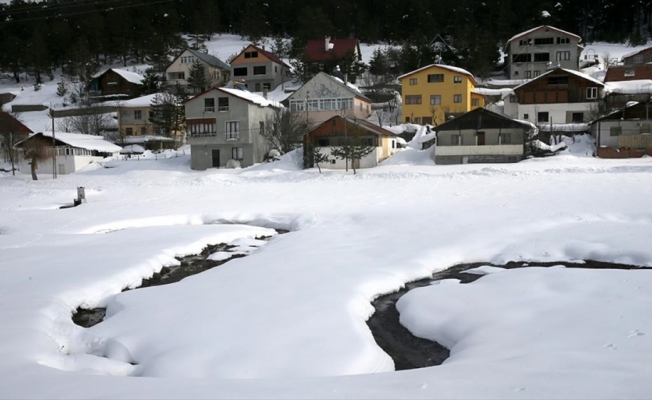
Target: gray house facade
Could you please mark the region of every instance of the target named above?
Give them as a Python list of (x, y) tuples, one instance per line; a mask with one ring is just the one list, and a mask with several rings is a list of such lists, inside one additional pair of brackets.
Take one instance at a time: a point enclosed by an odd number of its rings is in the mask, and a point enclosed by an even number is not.
[(435, 163), (445, 165), (479, 163), (506, 163), (517, 162), (524, 159), (526, 151), (525, 145), (527, 138), (536, 133), (536, 127), (531, 124), (514, 120), (482, 108), (478, 108), (463, 115), (433, 128), (436, 133), (436, 138), (431, 141), (424, 143), (424, 147), (432, 146), (436, 139), (436, 146), (433, 156)]
[(553, 67), (559, 67), (578, 71), (580, 55), (583, 48), (580, 36), (550, 26), (544, 25), (521, 33), (509, 39), (505, 46), (507, 57), (506, 63), (509, 71), (509, 79), (515, 80), (533, 79), (543, 74)]
[(204, 170), (210, 168), (220, 168), (230, 166), (248, 167), (256, 163), (264, 161), (270, 149), (267, 143), (260, 133), (264, 131), (266, 120), (283, 107), (280, 103), (269, 101), (263, 97), (244, 90), (227, 88), (212, 88), (184, 102), (186, 118), (186, 129), (188, 142), (191, 146), (191, 169), (196, 170)]
[(190, 92), (188, 80), (192, 66), (195, 62), (199, 62), (205, 66), (206, 76), (208, 87), (221, 86), (225, 84), (230, 80), (231, 74), (231, 67), (216, 57), (193, 49), (186, 49), (174, 59), (172, 63), (166, 68), (166, 83), (170, 90), (175, 90), (178, 86)]
[(231, 67), (233, 72), (233, 79), (239, 81), (244, 81), (250, 91), (258, 92), (274, 90), (278, 86), (291, 79), (290, 72), (291, 67), (274, 54), (263, 49), (253, 45), (248, 45), (239, 55), (235, 57), (231, 63)]

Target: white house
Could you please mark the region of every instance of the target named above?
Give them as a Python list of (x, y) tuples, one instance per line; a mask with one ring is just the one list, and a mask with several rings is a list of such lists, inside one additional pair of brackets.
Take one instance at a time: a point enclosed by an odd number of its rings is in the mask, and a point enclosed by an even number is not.
[[(100, 161), (107, 157), (118, 156), (122, 147), (106, 141), (100, 136), (73, 133), (55, 132), (54, 139), (53, 138), (52, 132), (41, 132), (30, 136), (30, 137), (18, 143), (14, 147), (20, 151), (30, 144), (29, 142), (38, 138), (45, 138), (48, 143), (54, 142), (56, 171), (60, 175), (73, 173), (95, 161)], [(52, 161), (50, 160), (38, 164), (38, 174), (51, 175), (53, 171), (52, 165)], [(18, 168), (22, 173), (30, 173), (31, 167), (27, 160), (23, 157), (20, 157)], [(52, 150), (52, 145), (47, 147), (47, 151), (51, 154)]]

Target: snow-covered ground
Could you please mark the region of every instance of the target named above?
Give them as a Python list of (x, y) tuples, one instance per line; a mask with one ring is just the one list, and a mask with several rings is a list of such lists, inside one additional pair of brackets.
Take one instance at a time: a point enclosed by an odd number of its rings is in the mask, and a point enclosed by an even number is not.
[[(371, 300), (440, 269), (462, 262), (538, 262), (590, 259), (652, 267), (652, 214), (648, 200), (652, 195), (652, 159), (600, 160), (581, 153), (588, 143), (580, 140), (559, 156), (514, 164), (437, 166), (428, 161), (427, 153), (408, 148), (377, 168), (357, 172), (300, 170), (300, 151), (283, 157), (281, 161), (239, 170), (190, 171), (188, 154), (178, 153), (167, 159), (116, 160), (70, 175), (32, 182), (27, 175), (0, 174), (0, 398), (211, 398), (648, 398), (650, 393), (652, 275), (647, 271), (587, 271), (530, 269), (492, 273), (469, 285), (436, 285), (410, 293), (399, 304), (404, 324), (421, 336), (435, 338), (451, 348), (452, 357), (441, 366), (393, 373), (393, 361), (376, 344), (365, 321), (373, 312)], [(289, 234), (276, 236), (249, 256), (170, 285), (120, 293), (164, 266), (176, 263), (174, 256), (197, 252), (208, 243), (250, 244), (253, 237), (273, 234), (268, 228), (289, 229)], [(71, 323), (71, 313), (78, 307), (108, 306), (107, 320), (87, 330)], [(74, 199), (77, 185), (86, 187), (88, 202), (76, 208), (59, 210)]]

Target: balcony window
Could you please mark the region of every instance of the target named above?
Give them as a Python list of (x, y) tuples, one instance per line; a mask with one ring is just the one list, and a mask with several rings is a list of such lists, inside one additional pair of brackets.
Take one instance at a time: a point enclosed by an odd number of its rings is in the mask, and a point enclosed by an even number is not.
[(230, 122), (226, 122), (226, 139), (229, 140), (238, 140), (239, 138), (240, 129), (240, 125), (239, 121), (228, 121)]
[(215, 110), (215, 99), (213, 98), (205, 98), (204, 101), (204, 112), (214, 112)]
[(229, 98), (227, 97), (219, 97), (218, 100), (218, 111), (229, 111)]

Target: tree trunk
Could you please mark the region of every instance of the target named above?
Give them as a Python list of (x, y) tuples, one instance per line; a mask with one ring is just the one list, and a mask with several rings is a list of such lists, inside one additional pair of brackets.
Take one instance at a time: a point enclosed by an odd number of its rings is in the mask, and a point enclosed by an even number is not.
[(36, 175), (37, 167), (37, 163), (33, 159), (32, 162), (30, 163), (32, 179), (34, 180), (38, 180), (37, 173)]

